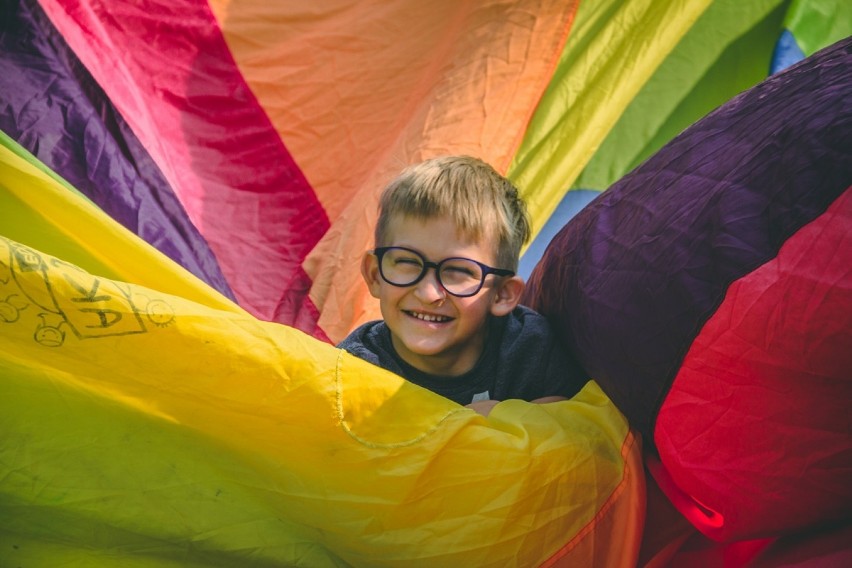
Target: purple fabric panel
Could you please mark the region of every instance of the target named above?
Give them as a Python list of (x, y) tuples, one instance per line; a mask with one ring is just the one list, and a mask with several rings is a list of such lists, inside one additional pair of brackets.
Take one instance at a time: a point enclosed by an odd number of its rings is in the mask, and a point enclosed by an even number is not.
[(722, 301), (730, 284), (774, 257), (783, 243), (797, 230), (820, 215), (852, 182), (852, 41), (846, 39), (754, 87), (699, 121), (586, 207), (556, 235), (530, 279), (524, 302), (553, 319), (566, 345), (592, 378), (596, 379), (650, 445), (659, 408), (694, 338)]
[(88, 197), (113, 218), (229, 298), (234, 296), (208, 244), (191, 222), (163, 175), (100, 89), (65, 43), (35, 0), (3, 3), (0, 25), (0, 128), (49, 167)]

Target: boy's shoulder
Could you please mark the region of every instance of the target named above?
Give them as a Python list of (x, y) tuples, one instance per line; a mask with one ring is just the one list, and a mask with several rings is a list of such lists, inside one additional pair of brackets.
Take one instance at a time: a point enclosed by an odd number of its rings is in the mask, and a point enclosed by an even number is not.
[(503, 337), (507, 339), (515, 338), (529, 340), (546, 338), (548, 340), (552, 340), (553, 336), (553, 328), (549, 320), (544, 316), (531, 308), (519, 304), (506, 318)]
[(518, 306), (508, 317), (495, 352), (497, 359), (497, 372), (504, 377), (508, 395), (501, 398), (521, 398), (528, 400), (544, 396), (559, 395), (570, 397), (577, 393), (588, 379), (588, 375), (561, 342), (551, 322), (543, 315), (528, 307)]
[(561, 357), (557, 345), (557, 341), (550, 322), (543, 315), (528, 307), (519, 305), (508, 314), (494, 321), (482, 359), (491, 361), (490, 365), (494, 365), (495, 359), (498, 369), (517, 371), (519, 367), (530, 368), (548, 365), (553, 357)]
[(387, 326), (383, 320), (375, 320), (363, 324), (354, 330), (336, 346), (343, 349), (349, 353), (374, 364), (388, 368), (393, 360), (392, 348), (390, 340), (390, 335)]

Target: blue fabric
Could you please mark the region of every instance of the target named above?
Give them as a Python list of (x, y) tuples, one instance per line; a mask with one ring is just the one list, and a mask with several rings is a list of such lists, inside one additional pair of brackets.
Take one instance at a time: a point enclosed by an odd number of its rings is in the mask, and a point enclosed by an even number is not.
[(602, 192), (597, 190), (587, 189), (572, 189), (566, 193), (554, 212), (520, 259), (518, 273), (524, 280), (528, 278), (553, 238), (566, 223)]
[(777, 42), (773, 53), (770, 68), (770, 74), (774, 74), (804, 59), (805, 55), (797, 43), (791, 31), (784, 29)]

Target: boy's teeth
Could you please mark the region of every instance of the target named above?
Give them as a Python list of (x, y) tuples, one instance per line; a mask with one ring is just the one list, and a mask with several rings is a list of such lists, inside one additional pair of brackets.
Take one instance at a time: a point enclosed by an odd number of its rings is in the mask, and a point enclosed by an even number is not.
[(410, 312), (413, 316), (419, 319), (430, 322), (439, 322), (448, 321), (450, 318), (442, 316), (435, 316), (427, 314), (423, 314), (415, 312)]

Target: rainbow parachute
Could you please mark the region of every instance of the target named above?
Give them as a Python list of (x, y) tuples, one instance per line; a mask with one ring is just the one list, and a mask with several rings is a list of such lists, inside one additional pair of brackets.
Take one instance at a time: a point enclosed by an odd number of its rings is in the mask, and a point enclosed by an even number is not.
[[(825, 563), (849, 561), (852, 449), (849, 440), (850, 248), (850, 110), (852, 10), (842, 1), (823, 1), (379, 2), (322, 3), (209, 0), (18, 0), (0, 11), (0, 566), (530, 566), (774, 565), (797, 557)], [(516, 181), (530, 205), (536, 237), (521, 261), (530, 282), (527, 301), (554, 319), (566, 345), (595, 380), (572, 400), (546, 406), (506, 400), (486, 419), (330, 346), (378, 312), (361, 284), (357, 263), (369, 245), (378, 190), (405, 164), (453, 152), (480, 156)], [(566, 224), (576, 211), (604, 190), (603, 195)], [(755, 87), (767, 74), (800, 62)]]

